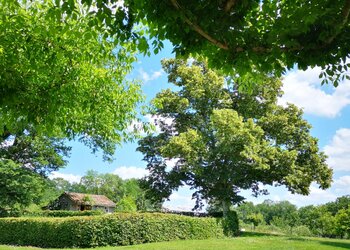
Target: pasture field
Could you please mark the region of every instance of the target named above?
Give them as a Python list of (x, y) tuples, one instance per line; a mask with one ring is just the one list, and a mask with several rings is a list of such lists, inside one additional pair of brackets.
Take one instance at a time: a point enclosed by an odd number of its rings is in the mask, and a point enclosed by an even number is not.
[[(234, 238), (218, 239), (196, 240), (173, 241), (129, 246), (115, 247), (99, 247), (93, 249), (100, 250), (248, 250), (307, 250), (341, 250), (350, 249), (350, 240), (331, 239), (304, 237), (292, 237), (253, 233), (245, 233), (244, 235)], [(42, 248), (8, 246), (0, 245), (0, 250), (38, 250)]]

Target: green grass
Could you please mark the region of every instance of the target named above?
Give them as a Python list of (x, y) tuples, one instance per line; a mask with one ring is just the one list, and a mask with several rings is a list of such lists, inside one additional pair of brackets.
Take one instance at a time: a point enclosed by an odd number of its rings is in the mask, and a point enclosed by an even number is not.
[[(245, 249), (259, 250), (334, 250), (350, 249), (350, 240), (327, 239), (317, 238), (294, 237), (270, 235), (268, 234), (246, 233), (240, 237), (234, 238), (220, 239), (198, 240), (174, 241), (130, 246), (120, 247), (105, 247), (93, 248), (97, 250), (247, 250)], [(35, 250), (40, 248), (26, 247), (3, 246), (0, 246), (0, 250)]]

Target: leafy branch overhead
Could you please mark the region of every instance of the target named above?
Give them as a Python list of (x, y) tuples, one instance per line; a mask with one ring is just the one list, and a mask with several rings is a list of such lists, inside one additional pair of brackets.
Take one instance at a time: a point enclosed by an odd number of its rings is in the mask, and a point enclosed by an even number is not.
[(2, 139), (9, 134), (15, 135), (29, 129), (33, 129), (38, 135), (81, 140), (94, 151), (101, 149), (108, 160), (113, 154), (116, 145), (129, 137), (125, 131), (128, 125), (135, 119), (136, 113), (135, 109), (138, 102), (142, 100), (139, 84), (127, 81), (125, 77), (131, 71), (131, 65), (135, 60), (134, 51), (128, 43), (121, 42), (117, 48), (112, 39), (106, 39), (97, 27), (91, 27), (89, 18), (82, 13), (74, 12), (75, 19), (62, 16), (61, 10), (57, 9), (51, 1), (25, 1), (18, 4), (14, 1), (8, 1), (0, 0), (0, 135)]
[[(224, 70), (225, 73), (238, 74), (244, 79), (243, 87), (249, 87), (248, 79), (263, 80), (259, 77), (260, 73), (272, 73), (280, 76), (286, 68), (293, 68), (296, 63), (300, 69), (318, 66), (324, 68), (324, 73), (319, 77), (323, 78), (322, 83), (332, 82), (335, 86), (345, 78), (348, 65), (345, 60), (349, 56), (350, 46), (350, 28), (349, 24), (350, 0), (303, 0), (299, 1), (287, 0), (234, 0), (202, 1), (170, 0), (166, 1), (148, 0), (124, 0), (122, 8), (119, 0), (102, 0), (98, 1), (82, 0), (83, 6), (91, 8), (90, 15), (106, 25), (99, 25), (102, 29), (117, 36), (120, 41), (133, 40), (141, 52), (150, 53), (150, 44), (145, 43), (149, 37), (155, 53), (164, 46), (162, 42), (167, 39), (173, 43), (174, 51), (180, 56), (202, 56), (208, 58), (209, 66)], [(77, 9), (77, 5), (71, 0), (72, 5), (64, 4), (60, 7), (67, 12)], [(143, 29), (138, 25), (143, 24)]]
[[(240, 195), (240, 190), (251, 190), (254, 195), (266, 194), (266, 190), (259, 185), (285, 185), (291, 193), (308, 194), (311, 183), (316, 181), (323, 190), (331, 185), (332, 171), (326, 164), (326, 156), (318, 150), (317, 139), (310, 135), (310, 126), (302, 117), (302, 111), (292, 104), (285, 107), (277, 105), (277, 99), (281, 94), (281, 83), (277, 78), (265, 76), (264, 87), (255, 88), (251, 95), (238, 92), (235, 78), (225, 78), (207, 67), (205, 63), (194, 62), (190, 66), (184, 60), (166, 60), (162, 62), (164, 70), (168, 75), (168, 81), (177, 87), (177, 91), (169, 89), (160, 92), (152, 102), (151, 112), (158, 117), (161, 133), (150, 135), (139, 141), (139, 151), (143, 153), (150, 175), (144, 180), (144, 184), (149, 190), (150, 198), (162, 200), (168, 198), (173, 191), (186, 184), (194, 190), (193, 196), (197, 201), (196, 209), (201, 206), (202, 199), (221, 204), (225, 213), (230, 204), (238, 204), (245, 198)], [(176, 160), (175, 167), (171, 168), (166, 164), (169, 159)], [(169, 124), (161, 121), (165, 119), (173, 122)]]

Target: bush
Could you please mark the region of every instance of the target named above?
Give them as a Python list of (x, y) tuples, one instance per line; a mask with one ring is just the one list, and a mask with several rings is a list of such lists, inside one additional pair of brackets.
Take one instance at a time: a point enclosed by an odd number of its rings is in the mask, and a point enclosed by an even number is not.
[(91, 210), (79, 211), (59, 210), (46, 210), (42, 211), (43, 210), (39, 211), (28, 212), (24, 214), (24, 217), (66, 217), (85, 216), (90, 216), (101, 215), (105, 214), (105, 212), (101, 210)]
[(278, 227), (274, 225), (260, 225), (256, 227), (255, 231), (258, 232), (264, 233), (277, 234), (285, 234), (285, 229)]
[(301, 236), (313, 236), (313, 235), (307, 226), (303, 225), (299, 226), (298, 226), (294, 228), (293, 233), (294, 235)]
[(239, 223), (237, 213), (234, 211), (228, 211), (227, 217), (222, 219), (222, 223), (224, 234), (227, 236), (234, 236), (239, 234)]
[(65, 217), (84, 216), (88, 216), (101, 215), (105, 214), (105, 212), (101, 210), (93, 210), (77, 211), (59, 210), (45, 210), (47, 211), (43, 211), (42, 216), (45, 217)]
[(56, 218), (4, 218), (0, 219), (0, 244), (27, 245), (42, 247), (53, 247), (57, 248), (72, 247), (91, 247), (111, 245), (127, 245), (183, 239), (202, 239), (214, 237), (224, 237), (221, 220), (214, 218), (195, 218), (184, 216), (174, 215), (139, 213), (119, 213), (114, 215)]

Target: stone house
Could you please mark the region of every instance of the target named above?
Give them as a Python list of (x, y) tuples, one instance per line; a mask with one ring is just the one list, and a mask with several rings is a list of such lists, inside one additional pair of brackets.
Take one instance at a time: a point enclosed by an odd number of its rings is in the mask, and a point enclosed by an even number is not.
[(116, 204), (105, 196), (103, 195), (86, 194), (80, 193), (69, 192), (65, 192), (60, 196), (59, 196), (55, 203), (55, 208), (62, 210), (80, 211), (89, 210), (100, 210), (104, 211), (108, 213), (113, 213), (115, 209)]

